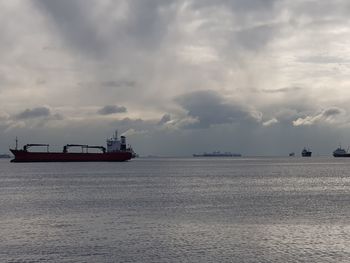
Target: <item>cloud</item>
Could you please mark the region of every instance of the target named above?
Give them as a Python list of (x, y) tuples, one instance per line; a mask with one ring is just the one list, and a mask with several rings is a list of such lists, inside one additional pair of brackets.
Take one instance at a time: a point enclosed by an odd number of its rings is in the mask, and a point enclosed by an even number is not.
[(276, 37), (277, 32), (278, 28), (277, 26), (272, 24), (272, 25), (266, 24), (268, 25), (261, 25), (255, 26), (251, 28), (247, 28), (236, 32), (236, 40), (241, 46), (242, 47), (249, 50), (258, 50), (263, 48), (270, 42), (273, 37)]
[(140, 49), (155, 49), (167, 31), (168, 20), (173, 16), (165, 15), (161, 12), (162, 8), (169, 8), (169, 1), (162, 0), (142, 1), (109, 1), (77, 0), (73, 1), (67, 0), (33, 0), (37, 7), (45, 13), (49, 19), (51, 27), (60, 35), (62, 40), (71, 48), (93, 58), (105, 58), (109, 56), (112, 51), (121, 51), (126, 47), (132, 47)]
[[(350, 70), (348, 56), (350, 52), (350, 23), (348, 18), (349, 2), (344, 0), (320, 1), (254, 0), (69, 0), (40, 0), (16, 1), (0, 1), (0, 29), (1, 33), (0, 52), (0, 110), (8, 114), (0, 117), (0, 133), (8, 127), (24, 136), (39, 136), (49, 141), (62, 140), (61, 134), (90, 142), (99, 137), (104, 138), (117, 127), (122, 132), (128, 130), (146, 152), (152, 147), (166, 151), (191, 152), (193, 148), (203, 147), (215, 136), (225, 146), (230, 142), (238, 151), (248, 149), (281, 152), (303, 140), (307, 142), (313, 139), (323, 146), (332, 140), (333, 134), (341, 134), (346, 141), (349, 135), (342, 124), (348, 122), (350, 91)], [(306, 132), (307, 125), (330, 124), (318, 126), (318, 135)], [(118, 114), (122, 104), (128, 108), (123, 114)], [(0, 143), (0, 147), (7, 146), (6, 137)], [(334, 104), (343, 112), (331, 111)], [(45, 110), (36, 105), (52, 105)], [(295, 130), (292, 125), (304, 126)], [(9, 23), (14, 17), (18, 23)], [(230, 140), (234, 136), (238, 141)]]
[(284, 87), (286, 88), (270, 89), (263, 89), (260, 91), (267, 93), (281, 93), (296, 92), (302, 90), (302, 88), (300, 87)]
[(127, 80), (120, 80), (118, 81), (112, 80), (108, 81), (103, 81), (101, 82), (101, 86), (109, 88), (114, 87), (120, 88), (120, 87), (124, 88), (125, 87), (134, 87), (136, 86), (136, 82), (135, 81)]
[(148, 134), (148, 131), (146, 130), (142, 130), (128, 129), (128, 130), (122, 133), (121, 135), (126, 136), (140, 135), (144, 135)]
[[(103, 38), (99, 36), (97, 28), (92, 18), (92, 13), (88, 11), (91, 7), (92, 10), (98, 6), (96, 2), (91, 0), (83, 1), (79, 0), (75, 1), (63, 0), (59, 1), (51, 0), (34, 0), (33, 2), (48, 15), (48, 17), (52, 23), (52, 27), (56, 29), (61, 34), (68, 45), (75, 47), (82, 48), (82, 50), (88, 52), (92, 55), (102, 54), (107, 47), (106, 43)], [(84, 7), (89, 5), (89, 9)]]
[(266, 127), (271, 126), (279, 122), (276, 118), (272, 118), (274, 119), (271, 119), (262, 123), (262, 125)]
[(118, 113), (125, 113), (127, 112), (127, 108), (123, 106), (113, 105), (107, 105), (105, 106), (99, 110), (98, 109), (98, 114), (103, 115), (108, 115)]
[(319, 123), (327, 122), (332, 123), (330, 122), (335, 122), (338, 116), (344, 114), (345, 112), (344, 110), (337, 107), (331, 107), (327, 109), (326, 109), (319, 113), (315, 115), (311, 115), (301, 118), (296, 119), (298, 120), (293, 121), (293, 125), (296, 126), (306, 126), (313, 125)]
[(322, 64), (329, 64), (350, 63), (350, 60), (340, 56), (338, 57), (334, 56), (330, 56), (321, 55), (317, 56), (302, 57), (298, 59), (301, 62), (309, 63)]
[(8, 120), (10, 117), (10, 116), (7, 112), (1, 111), (0, 112), (0, 121)]
[[(58, 113), (53, 113), (51, 109), (48, 107), (44, 106), (42, 107), (36, 107), (31, 109), (27, 109), (13, 116), (14, 117), (10, 119), (11, 122), (22, 121), (31, 121), (29, 126), (38, 125), (42, 125), (46, 122), (52, 120), (63, 120), (64, 118), (62, 114)], [(31, 120), (37, 120), (37, 122), (33, 121)]]
[(250, 122), (259, 122), (262, 116), (260, 112), (253, 110), (249, 110), (237, 104), (231, 103), (227, 101), (215, 91), (198, 91), (186, 94), (179, 96), (176, 100), (187, 112), (188, 116), (198, 120), (198, 122), (189, 126), (192, 128), (208, 128), (213, 125), (222, 124), (233, 123)]
[(44, 117), (48, 117), (51, 115), (51, 111), (49, 108), (45, 107), (35, 107), (37, 108), (27, 109), (19, 113), (14, 117), (17, 119), (28, 119)]
[(164, 114), (158, 123), (158, 125), (162, 125), (170, 121), (171, 121), (171, 117), (170, 114)]

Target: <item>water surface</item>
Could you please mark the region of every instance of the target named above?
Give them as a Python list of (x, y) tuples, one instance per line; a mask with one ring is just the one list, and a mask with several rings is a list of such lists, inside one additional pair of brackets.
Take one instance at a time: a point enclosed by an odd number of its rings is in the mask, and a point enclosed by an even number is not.
[(350, 257), (350, 159), (313, 158), (231, 158), (137, 159), (124, 163), (35, 163), (31, 164), (11, 163), (6, 160), (0, 160), (0, 262), (348, 262)]

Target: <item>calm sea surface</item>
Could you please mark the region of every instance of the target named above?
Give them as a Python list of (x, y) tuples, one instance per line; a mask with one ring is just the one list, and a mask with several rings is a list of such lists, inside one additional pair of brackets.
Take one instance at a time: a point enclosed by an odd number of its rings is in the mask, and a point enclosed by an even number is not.
[(0, 262), (244, 262), (350, 262), (350, 159), (318, 158), (297, 158), (278, 158), (194, 159), (138, 159), (123, 163), (57, 163), (15, 164), (0, 160)]

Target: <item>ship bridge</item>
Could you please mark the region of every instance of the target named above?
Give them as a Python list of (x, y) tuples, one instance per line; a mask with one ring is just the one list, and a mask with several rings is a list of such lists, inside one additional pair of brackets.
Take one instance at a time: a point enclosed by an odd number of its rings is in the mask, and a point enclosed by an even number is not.
[(113, 137), (108, 139), (107, 140), (107, 152), (113, 152), (126, 151), (126, 138), (125, 136), (121, 136), (119, 141), (118, 136), (118, 132), (116, 131)]

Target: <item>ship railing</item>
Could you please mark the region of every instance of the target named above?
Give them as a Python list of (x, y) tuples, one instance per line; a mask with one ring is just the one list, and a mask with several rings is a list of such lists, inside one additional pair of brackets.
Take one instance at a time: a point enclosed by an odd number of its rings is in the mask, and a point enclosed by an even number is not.
[(27, 150), (31, 147), (39, 147), (43, 146), (47, 147), (47, 152), (49, 152), (49, 144), (27, 144), (23, 146), (23, 150), (25, 151), (29, 151)]

